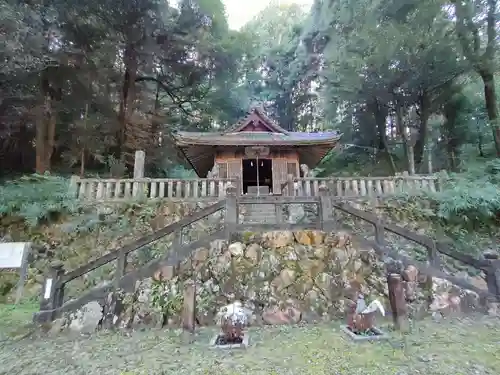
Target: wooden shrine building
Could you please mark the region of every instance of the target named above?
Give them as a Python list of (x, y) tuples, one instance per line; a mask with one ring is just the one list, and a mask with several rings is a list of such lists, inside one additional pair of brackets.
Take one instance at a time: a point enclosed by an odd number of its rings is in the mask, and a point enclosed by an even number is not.
[(312, 133), (287, 131), (272, 121), (258, 109), (253, 109), (239, 122), (223, 132), (188, 132), (180, 131), (174, 134), (174, 138), (176, 145), (180, 150), (188, 163), (193, 167), (199, 177), (204, 178), (216, 166), (217, 178), (238, 178), (243, 184), (243, 193), (254, 193), (258, 191), (262, 194), (274, 193), (279, 194), (283, 183), (287, 181), (289, 173), (295, 177), (300, 177), (300, 165), (305, 164), (312, 170), (321, 160), (337, 143), (340, 137), (340, 133), (334, 132)]

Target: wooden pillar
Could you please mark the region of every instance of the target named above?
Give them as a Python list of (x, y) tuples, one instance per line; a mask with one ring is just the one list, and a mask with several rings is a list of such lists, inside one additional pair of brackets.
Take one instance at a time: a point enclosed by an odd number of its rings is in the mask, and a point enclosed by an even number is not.
[(288, 196), (293, 196), (295, 195), (294, 182), (294, 177), (292, 174), (288, 174), (287, 177), (287, 184)]
[(375, 239), (376, 243), (380, 245), (384, 245), (385, 243), (384, 233), (385, 231), (383, 223), (381, 221), (377, 221), (374, 225), (375, 231)]
[(182, 325), (183, 329), (188, 332), (194, 333), (195, 329), (196, 317), (196, 291), (195, 284), (192, 280), (188, 280), (184, 283), (183, 300)]
[(275, 206), (275, 211), (276, 223), (283, 223), (283, 205), (280, 203), (276, 203)]
[(226, 237), (228, 241), (231, 241), (231, 236), (234, 231), (234, 226), (238, 224), (238, 218), (239, 214), (238, 209), (238, 203), (236, 193), (236, 188), (233, 184), (229, 183), (226, 188), (226, 196), (225, 219), (225, 225)]
[[(62, 306), (64, 299), (64, 284), (61, 283), (61, 279), (65, 272), (63, 266), (62, 262), (55, 262), (51, 264), (49, 272), (44, 281), (40, 303), (40, 311), (49, 310), (54, 310)], [(55, 319), (57, 314), (58, 313), (54, 312), (48, 317), (47, 317), (46, 321), (51, 321)]]
[(125, 252), (121, 251), (117, 259), (116, 271), (115, 278), (114, 283), (115, 281), (115, 287), (118, 289), (121, 278), (126, 274), (127, 262), (127, 255)]
[(393, 321), (395, 329), (398, 329), (404, 331), (408, 330), (407, 307), (405, 297), (405, 292), (404, 283), (400, 274), (391, 273), (387, 277), (389, 297)]
[(486, 281), (488, 289), (488, 292), (496, 296), (496, 302), (500, 302), (500, 264), (499, 255), (491, 252), (487, 252), (482, 255), (485, 259), (490, 261), (490, 267), (485, 271), (486, 277)]
[(319, 205), (318, 210), (321, 228), (325, 232), (333, 230), (331, 197), (329, 194), (329, 190), (326, 184), (322, 182), (318, 189), (320, 197), (319, 198)]
[(145, 152), (141, 150), (139, 150), (135, 152), (134, 166), (134, 173), (133, 175), (134, 179), (137, 178), (144, 178), (145, 162)]
[(72, 199), (73, 198), (81, 198), (77, 195), (79, 195), (78, 183), (81, 177), (73, 175), (70, 180), (69, 189), (69, 193)]
[[(145, 171), (145, 152), (140, 150), (135, 152), (133, 176), (134, 180), (139, 179), (143, 179)], [(134, 181), (133, 186), (133, 191), (132, 193), (133, 197), (137, 197), (139, 195), (144, 191), (143, 186), (143, 182), (138, 182)]]

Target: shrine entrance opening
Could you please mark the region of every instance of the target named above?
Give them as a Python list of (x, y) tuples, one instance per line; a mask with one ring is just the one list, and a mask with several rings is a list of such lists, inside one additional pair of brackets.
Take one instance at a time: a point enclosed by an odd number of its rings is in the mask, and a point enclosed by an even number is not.
[(272, 178), (272, 159), (242, 159), (242, 168), (243, 194), (269, 194), (272, 190), (273, 183)]

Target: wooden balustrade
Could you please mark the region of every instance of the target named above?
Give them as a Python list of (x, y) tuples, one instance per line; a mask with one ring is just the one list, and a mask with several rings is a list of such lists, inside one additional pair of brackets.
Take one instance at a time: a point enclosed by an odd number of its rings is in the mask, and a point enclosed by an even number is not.
[(320, 185), (325, 184), (329, 190), (329, 194), (336, 197), (359, 197), (364, 196), (369, 197), (388, 196), (404, 192), (409, 192), (421, 190), (436, 192), (439, 188), (439, 178), (435, 176), (393, 176), (389, 177), (354, 177), (306, 178), (294, 179), (295, 189), (294, 194), (300, 196), (320, 196)]
[(238, 180), (232, 179), (163, 179), (148, 178), (126, 179), (80, 179), (74, 177), (71, 182), (71, 190), (75, 197), (79, 199), (92, 200), (113, 200), (128, 199), (140, 197), (151, 199), (190, 200), (197, 200), (201, 198), (221, 198), (225, 196), (226, 192), (226, 188), (229, 182), (236, 184)]
[[(130, 199), (134, 197), (141, 197), (149, 199), (192, 200), (219, 198), (225, 197), (227, 184), (231, 183), (236, 186), (240, 186), (238, 179), (167, 179), (147, 178), (125, 179), (81, 179), (73, 176), (71, 183), (72, 194), (79, 199), (92, 200), (111, 200)], [(281, 196), (299, 196), (308, 197), (320, 195), (320, 187), (323, 183), (327, 188), (331, 196), (351, 198), (358, 197), (373, 197), (388, 196), (404, 192), (415, 192), (421, 190), (434, 192), (440, 189), (440, 179), (435, 176), (419, 176), (363, 177), (296, 178), (289, 177), (281, 186)]]

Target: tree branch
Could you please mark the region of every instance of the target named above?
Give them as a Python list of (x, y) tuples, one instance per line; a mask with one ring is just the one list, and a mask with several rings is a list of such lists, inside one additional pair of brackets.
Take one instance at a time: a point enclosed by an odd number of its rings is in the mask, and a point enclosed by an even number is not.
[(169, 87), (160, 80), (155, 77), (141, 76), (143, 77), (137, 77), (135, 81), (136, 82), (146, 81), (147, 82), (154, 82), (158, 84), (168, 95), (171, 98), (175, 105), (177, 105), (180, 110), (187, 116), (192, 116), (183, 106), (183, 101), (175, 94), (173, 92), (170, 87)]

